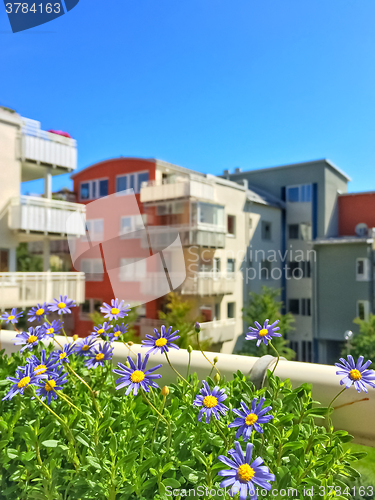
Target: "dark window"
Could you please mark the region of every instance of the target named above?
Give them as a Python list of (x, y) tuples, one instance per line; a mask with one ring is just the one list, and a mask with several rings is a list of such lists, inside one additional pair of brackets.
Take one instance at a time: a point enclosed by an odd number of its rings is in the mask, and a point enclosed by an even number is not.
[(289, 232), (289, 239), (299, 239), (299, 225), (297, 224), (291, 224), (288, 226)]
[(82, 183), (80, 187), (80, 199), (83, 200), (88, 200), (90, 195), (89, 190), (89, 183)]
[(312, 362), (312, 342), (310, 341), (302, 341), (302, 361), (307, 362)]
[(4, 250), (0, 250), (0, 272), (9, 272), (9, 250), (3, 249)]
[(271, 224), (270, 222), (262, 221), (262, 239), (265, 240), (271, 240)]
[(287, 276), (290, 278), (300, 278), (300, 271), (295, 271), (298, 270), (300, 266), (299, 265), (300, 263), (295, 261), (291, 261), (288, 263), (287, 270)]
[(302, 272), (303, 274), (301, 275), (305, 278), (307, 278), (311, 277), (311, 265), (310, 261), (303, 261), (299, 264), (301, 265)]
[(290, 313), (298, 315), (299, 313), (299, 299), (289, 299), (289, 311)]
[(297, 186), (295, 187), (289, 187), (287, 190), (287, 201), (292, 202), (298, 202), (299, 200), (299, 187)]
[(138, 174), (138, 191), (140, 191), (141, 187), (143, 182), (148, 182), (149, 178), (149, 173), (147, 172), (143, 173)]
[(362, 259), (358, 259), (357, 262), (357, 275), (364, 275), (364, 260)]
[(220, 303), (215, 303), (215, 320), (220, 320)]
[(296, 354), (295, 360), (298, 361), (299, 355), (299, 345), (298, 341), (290, 341), (290, 347)]
[(270, 279), (271, 275), (272, 264), (270, 261), (266, 260), (261, 262), (261, 267), (260, 271), (261, 275), (261, 279)]
[(102, 197), (107, 196), (108, 194), (108, 180), (100, 180), (99, 183), (99, 196)]
[(96, 186), (97, 188), (96, 182), (97, 181), (93, 181), (91, 184), (92, 192), (91, 198), (95, 199), (96, 197), (97, 199)]
[(85, 300), (85, 301), (81, 306), (81, 312), (84, 313), (89, 314), (91, 312), (90, 309), (90, 300)]
[(227, 304), (227, 317), (230, 318), (235, 318), (235, 302), (231, 302)]
[(116, 192), (118, 192), (123, 191), (127, 189), (127, 177), (125, 176), (120, 176), (122, 177), (117, 177), (116, 182)]
[(311, 202), (312, 196), (312, 185), (310, 184), (306, 184), (308, 185), (302, 185), (301, 188), (301, 201), (304, 202)]
[(135, 182), (135, 178), (134, 174), (131, 174), (129, 177), (129, 189), (133, 189), (135, 193), (136, 192), (138, 191), (136, 191)]
[(301, 314), (305, 316), (311, 316), (311, 299), (309, 298), (307, 299), (301, 299)]
[(227, 272), (230, 273), (234, 273), (235, 271), (235, 259), (228, 259), (227, 262)]
[(231, 215), (228, 215), (227, 218), (227, 233), (233, 235), (235, 235), (235, 216)]

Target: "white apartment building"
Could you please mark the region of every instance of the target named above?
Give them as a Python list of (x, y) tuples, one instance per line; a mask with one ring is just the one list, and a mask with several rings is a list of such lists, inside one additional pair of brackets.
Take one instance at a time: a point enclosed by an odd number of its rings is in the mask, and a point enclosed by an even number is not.
[[(24, 118), (12, 110), (0, 106), (0, 184), (1, 188), (0, 209), (0, 311), (14, 307), (23, 308), (47, 301), (61, 294), (65, 294), (78, 303), (84, 302), (84, 273), (70, 272), (50, 272), (50, 245), (52, 240), (61, 240), (67, 237), (66, 220), (73, 212), (85, 213), (84, 205), (52, 199), (52, 176), (74, 171), (77, 165), (77, 147), (76, 140), (42, 130), (39, 121)], [(21, 242), (38, 242), (43, 241), (43, 272), (17, 272), (16, 249)], [(44, 178), (44, 197), (20, 195), (21, 182)], [(70, 227), (70, 232), (76, 235), (82, 234), (82, 226)]]

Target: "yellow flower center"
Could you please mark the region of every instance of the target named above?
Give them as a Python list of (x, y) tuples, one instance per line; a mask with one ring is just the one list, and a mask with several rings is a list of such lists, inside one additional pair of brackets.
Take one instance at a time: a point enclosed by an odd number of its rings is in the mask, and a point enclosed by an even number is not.
[(258, 418), (256, 414), (252, 413), (246, 416), (245, 421), (246, 425), (250, 426), (257, 422)]
[(262, 337), (266, 336), (268, 334), (268, 330), (264, 328), (259, 331), (259, 336)]
[(155, 342), (155, 346), (160, 347), (161, 347), (167, 344), (167, 339), (162, 337), (158, 339)]
[(14, 315), (9, 315), (8, 317), (8, 321), (9, 319), (10, 321), (16, 318), (15, 317)]
[(45, 385), (45, 390), (49, 392), (49, 391), (53, 390), (56, 385), (56, 384), (55, 380), (51, 379), (52, 380), (47, 381)]
[(111, 310), (111, 314), (114, 315), (120, 314), (118, 313), (120, 312), (118, 308), (112, 308)]
[(114, 332), (114, 336), (117, 337), (119, 337), (121, 335), (121, 331), (117, 330), (119, 331)]
[(19, 389), (23, 388), (29, 384), (31, 379), (27, 375), (27, 377), (22, 378), (18, 383), (17, 385)]
[(35, 369), (34, 367), (34, 372), (37, 372), (38, 374), (42, 374), (46, 372), (47, 368), (46, 365), (42, 364), (38, 365)]
[(250, 465), (245, 463), (238, 467), (238, 476), (241, 482), (248, 482), (253, 478), (255, 474), (254, 470), (250, 467)]
[(54, 328), (53, 327), (49, 327), (51, 328), (47, 329), (47, 333), (49, 334), (53, 334), (54, 332)]
[(64, 359), (65, 358), (67, 354), (64, 352), (63, 351), (60, 355), (60, 359)]
[(83, 351), (87, 351), (89, 349), (89, 345), (85, 344), (82, 348)]
[(97, 329), (97, 334), (101, 335), (102, 334), (106, 331), (102, 328), (98, 330)]
[(352, 369), (349, 374), (349, 377), (353, 380), (358, 381), (362, 379), (362, 376), (359, 370), (355, 369)]
[(61, 303), (58, 303), (58, 308), (60, 309), (64, 309), (66, 306), (67, 305), (63, 302), (59, 302)]
[(36, 311), (36, 315), (39, 316), (43, 315), (43, 314), (45, 310), (42, 308), (41, 308)]
[(212, 408), (216, 406), (218, 402), (217, 398), (211, 395), (209, 395), (204, 398), (203, 403), (207, 408)]
[(100, 353), (96, 355), (96, 360), (99, 361), (101, 360), (105, 357), (103, 353)]
[(144, 380), (145, 376), (145, 374), (141, 371), (139, 370), (137, 370), (133, 372), (130, 377), (133, 383), (139, 383)]
[(36, 341), (37, 339), (38, 338), (34, 335), (30, 335), (28, 338), (28, 340), (27, 340), (29, 344), (30, 344)]

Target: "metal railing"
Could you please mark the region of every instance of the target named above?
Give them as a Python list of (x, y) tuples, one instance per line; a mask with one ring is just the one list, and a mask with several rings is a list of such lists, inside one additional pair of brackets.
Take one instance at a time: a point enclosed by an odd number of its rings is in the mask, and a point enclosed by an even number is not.
[(199, 272), (187, 277), (181, 288), (181, 293), (184, 294), (201, 295), (199, 296), (210, 295), (230, 294), (235, 292), (235, 279), (236, 273), (233, 272), (229, 273), (221, 273), (213, 271), (207, 272)]

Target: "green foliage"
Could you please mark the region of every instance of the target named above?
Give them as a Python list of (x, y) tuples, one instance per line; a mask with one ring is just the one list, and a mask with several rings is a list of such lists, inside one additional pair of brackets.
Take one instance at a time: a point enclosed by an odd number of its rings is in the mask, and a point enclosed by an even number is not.
[[(366, 353), (366, 357), (369, 359), (375, 360), (375, 315), (370, 314), (367, 321), (355, 318), (353, 322), (359, 326), (359, 333), (354, 335), (351, 341), (351, 346), (350, 353), (355, 357), (359, 357), (361, 354)], [(342, 355), (345, 356), (347, 355), (347, 348), (346, 343), (342, 351)]]
[[(180, 380), (170, 386), (164, 410), (161, 390), (153, 390), (149, 395), (150, 400), (172, 426), (171, 447), (167, 449), (167, 426), (141, 396), (124, 396), (124, 391), (115, 391), (111, 363), (88, 373), (83, 364), (82, 358), (71, 356), (71, 365), (96, 392), (96, 400), (104, 416), (98, 416), (87, 388), (69, 372), (69, 381), (64, 387), (64, 392), (74, 403), (78, 409), (71, 408), (61, 397), (51, 403), (51, 409), (63, 420), (64, 426), (45, 408), (27, 394), (15, 396), (11, 401), (2, 401), (10, 386), (5, 377), (14, 375), (17, 367), (25, 365), (25, 355), (15, 354), (8, 358), (2, 353), (0, 359), (0, 497), (12, 500), (166, 500), (168, 487), (189, 490), (199, 486), (220, 491), (218, 471), (227, 468), (217, 459), (220, 454), (226, 454), (233, 446), (235, 431), (227, 426), (234, 419), (233, 408), (240, 408), (241, 400), (250, 405), (253, 397), (266, 397), (265, 405), (272, 406), (273, 421), (263, 425), (264, 434), (253, 433), (254, 457), (261, 456), (276, 478), (272, 485), (274, 489), (297, 488), (299, 499), (306, 498), (303, 488), (315, 488), (315, 498), (328, 499), (330, 488), (340, 486), (342, 490), (353, 485), (359, 475), (351, 465), (362, 456), (344, 448), (343, 444), (353, 439), (345, 430), (326, 431), (325, 418), (330, 412), (311, 398), (311, 385), (305, 384), (293, 389), (289, 380), (282, 381), (268, 372), (268, 386), (257, 391), (242, 372), (237, 371), (231, 380), (221, 379), (219, 384), (228, 396), (225, 402), (230, 410), (218, 423), (227, 443), (218, 432), (215, 423), (198, 422), (198, 409), (193, 407), (192, 403), (201, 386), (195, 374), (188, 376), (191, 387)], [(224, 497), (220, 494), (210, 495), (204, 498), (219, 500)], [(268, 492), (267, 499), (274, 500), (279, 499)], [(208, 376), (207, 381), (212, 389), (214, 382)], [(320, 496), (320, 492), (323, 486), (326, 492)]]
[[(277, 332), (282, 334), (282, 337), (274, 337), (272, 343), (279, 353), (282, 356), (289, 360), (294, 359), (296, 355), (294, 351), (289, 348), (289, 343), (285, 339), (285, 335), (293, 329), (292, 325), (294, 319), (291, 313), (281, 314), (281, 310), (283, 305), (282, 301), (278, 300), (280, 294), (280, 290), (275, 289), (263, 286), (261, 293), (249, 292), (249, 303), (243, 309), (243, 318), (248, 326), (254, 326), (254, 322), (257, 321), (261, 324), (268, 318), (272, 324), (275, 320), (279, 320), (278, 326), (281, 329)], [(244, 341), (240, 354), (258, 356), (262, 356), (267, 354), (274, 355), (273, 349), (262, 342), (260, 346), (256, 348), (256, 342)]]
[(19, 244), (16, 251), (17, 271), (22, 272), (43, 272), (43, 261), (42, 257), (38, 255), (34, 255), (29, 252), (28, 249), (27, 243), (24, 242)]

